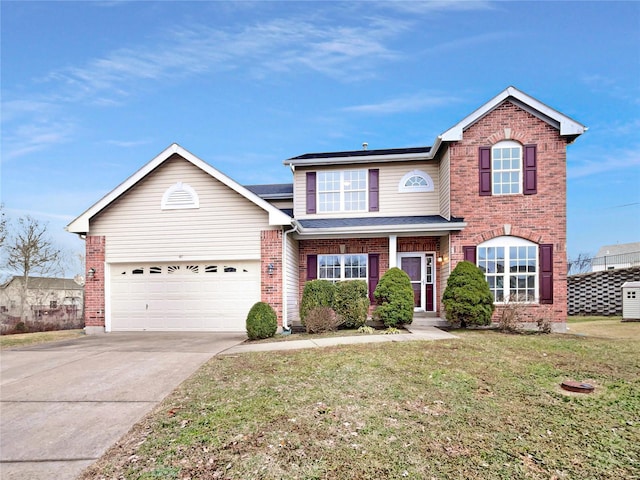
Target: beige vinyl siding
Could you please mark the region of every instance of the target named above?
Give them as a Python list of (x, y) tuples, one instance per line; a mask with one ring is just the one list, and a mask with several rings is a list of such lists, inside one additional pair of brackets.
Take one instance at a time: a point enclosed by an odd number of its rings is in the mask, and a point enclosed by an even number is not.
[[(142, 180), (91, 221), (89, 234), (106, 236), (106, 262), (215, 259), (260, 259), (260, 230), (269, 229), (268, 215), (265, 211), (181, 157), (176, 155)], [(178, 181), (191, 186), (199, 196), (200, 209), (161, 210), (161, 200), (166, 190)]]
[[(332, 167), (296, 169), (294, 176), (294, 216), (299, 219), (312, 218), (383, 216), (440, 215), (440, 201), (439, 194), (440, 188), (439, 169), (436, 162), (403, 162), (401, 163), (385, 163), (366, 165), (358, 165), (346, 166), (338, 168)], [(346, 212), (306, 214), (306, 172), (311, 171), (344, 170), (370, 169), (371, 168), (379, 168), (379, 212)], [(399, 184), (403, 176), (413, 170), (420, 170), (428, 174), (432, 178), (434, 185), (434, 192), (399, 192)]]
[(440, 211), (440, 215), (446, 219), (449, 220), (451, 216), (450, 205), (450, 149), (447, 147), (445, 152), (442, 156), (439, 163), (440, 188), (439, 193)]
[(286, 291), (287, 319), (288, 326), (295, 321), (299, 321), (299, 246), (299, 242), (291, 237), (291, 233), (287, 236), (286, 253), (286, 269), (285, 273)]

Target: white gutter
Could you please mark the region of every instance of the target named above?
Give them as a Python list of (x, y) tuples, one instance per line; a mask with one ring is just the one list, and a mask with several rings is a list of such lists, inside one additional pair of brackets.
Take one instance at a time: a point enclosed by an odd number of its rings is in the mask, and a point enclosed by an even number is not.
[(292, 220), (293, 228), (289, 230), (285, 230), (283, 234), (282, 263), (282, 314), (283, 316), (282, 321), (282, 325), (283, 331), (289, 331), (290, 329), (287, 322), (287, 267), (286, 261), (287, 257), (287, 235), (294, 232), (298, 231), (299, 224), (294, 220)]

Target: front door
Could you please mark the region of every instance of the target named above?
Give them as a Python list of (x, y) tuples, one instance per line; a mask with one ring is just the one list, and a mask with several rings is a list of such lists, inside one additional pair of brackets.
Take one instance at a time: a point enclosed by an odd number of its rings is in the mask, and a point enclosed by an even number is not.
[(420, 311), (434, 311), (434, 286), (435, 282), (434, 267), (434, 254), (426, 253), (400, 253), (399, 260), (400, 267), (409, 276), (414, 293), (414, 309)]

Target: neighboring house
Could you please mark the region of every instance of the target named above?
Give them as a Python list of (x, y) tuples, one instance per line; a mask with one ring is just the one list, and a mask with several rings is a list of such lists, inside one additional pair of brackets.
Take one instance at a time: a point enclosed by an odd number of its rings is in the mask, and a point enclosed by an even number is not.
[(591, 263), (593, 272), (640, 266), (640, 242), (634, 242), (623, 244), (607, 245), (600, 248)]
[(515, 296), (528, 302), (522, 311), (532, 323), (541, 316), (550, 316), (558, 330), (564, 329), (567, 310), (566, 275), (566, 146), (586, 131), (586, 127), (511, 86), (437, 137), (432, 147), (405, 148), (305, 154), (284, 161), (293, 173), (293, 185), (257, 185), (244, 187), (176, 144), (172, 145), (66, 227), (69, 231), (86, 237), (86, 264), (96, 272), (86, 283), (86, 323), (88, 332), (123, 330), (183, 330), (244, 331), (247, 311), (259, 299), (273, 305), (284, 328), (297, 320), (299, 301), (305, 282), (314, 278), (367, 280), (371, 295), (381, 275), (394, 265), (408, 272), (415, 290), (415, 309), (443, 316), (441, 299), (449, 273), (460, 260), (470, 260), (484, 270), (498, 307)]
[(82, 320), (83, 294), (83, 285), (75, 280), (66, 278), (28, 277), (26, 293), (24, 297), (24, 317), (22, 313), (24, 287), (24, 280), (22, 276), (14, 276), (0, 287), (0, 315), (3, 324), (20, 321), (53, 323)]

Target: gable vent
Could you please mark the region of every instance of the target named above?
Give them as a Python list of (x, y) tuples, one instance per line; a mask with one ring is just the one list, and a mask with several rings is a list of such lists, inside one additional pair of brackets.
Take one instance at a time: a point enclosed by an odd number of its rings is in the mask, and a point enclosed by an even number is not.
[(178, 181), (177, 183), (169, 187), (165, 192), (162, 199), (161, 206), (161, 210), (180, 209), (190, 209), (199, 208), (199, 198), (195, 190), (189, 185)]

